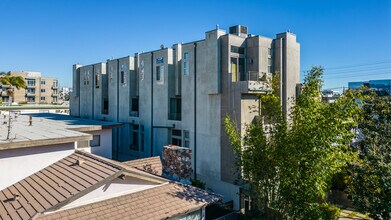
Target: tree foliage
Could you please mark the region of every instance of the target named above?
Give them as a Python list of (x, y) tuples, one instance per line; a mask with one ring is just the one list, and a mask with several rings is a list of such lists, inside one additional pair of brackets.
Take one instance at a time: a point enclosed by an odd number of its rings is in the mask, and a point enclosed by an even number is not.
[(0, 78), (0, 82), (4, 85), (9, 85), (9, 87), (7, 90), (8, 95), (12, 98), (14, 97), (14, 87), (19, 90), (19, 89), (27, 87), (26, 86), (26, 85), (23, 77), (19, 76), (11, 76), (10, 73), (3, 73), (5, 72), (1, 73), (2, 77)]
[(278, 73), (273, 82), (273, 92), (260, 96), (262, 116), (256, 118), (252, 124), (247, 125), (243, 135), (237, 128), (236, 123), (227, 117), (225, 121), (226, 132), (230, 139), (232, 148), (237, 159), (237, 164), (243, 178), (250, 187), (250, 191), (255, 199), (259, 209), (270, 219), (284, 218), (293, 219), (336, 219), (339, 209), (326, 202), (326, 193), (329, 189), (332, 176), (343, 168), (355, 157), (349, 147), (352, 139), (355, 135), (353, 129), (356, 125), (359, 106), (353, 97), (353, 93), (349, 92), (333, 103), (322, 103), (320, 91), (322, 81), (323, 67), (314, 67), (308, 72), (304, 82), (302, 93), (297, 98), (294, 106), (289, 112), (289, 124), (285, 121), (281, 110), (280, 99), (278, 95)]
[(359, 153), (359, 160), (351, 165), (352, 180), (352, 184), (350, 188), (353, 201), (357, 208), (363, 212), (369, 213), (370, 217), (374, 219), (391, 219), (391, 96), (385, 96), (381, 97), (372, 92), (362, 98), (362, 111), (358, 121), (358, 127), (360, 134), (360, 138), (355, 146), (355, 150)]

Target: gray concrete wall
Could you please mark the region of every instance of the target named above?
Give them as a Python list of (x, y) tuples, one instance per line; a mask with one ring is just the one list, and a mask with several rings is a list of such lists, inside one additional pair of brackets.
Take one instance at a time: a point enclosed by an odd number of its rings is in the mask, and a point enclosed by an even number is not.
[[(103, 114), (100, 119), (120, 122), (124, 124), (123, 128), (113, 129), (113, 157), (121, 161), (154, 155), (161, 155), (162, 147), (172, 143), (171, 133), (174, 128), (182, 131), (182, 147), (184, 143), (184, 130), (189, 132), (189, 148), (193, 150), (192, 164), (197, 178), (202, 180), (216, 192), (221, 193), (229, 200), (233, 199), (235, 208), (239, 206), (239, 187), (233, 184), (236, 179), (234, 164), (235, 160), (223, 124), (224, 116), (229, 115), (237, 121), (237, 125), (243, 133), (246, 125), (252, 123), (255, 116), (260, 113), (248, 108), (258, 106), (258, 93), (249, 93), (247, 78), (247, 71), (270, 72), (267, 60), (272, 59), (273, 70), (280, 71), (284, 77), (281, 82), (284, 84), (282, 92), (284, 104), (288, 101), (287, 97), (295, 93), (295, 86), (299, 79), (300, 48), (294, 35), (290, 33), (283, 33), (274, 40), (260, 36), (250, 37), (227, 35), (223, 30), (213, 30), (205, 33), (205, 39), (185, 44), (176, 44), (171, 48), (162, 48), (158, 50), (118, 59), (107, 61), (107, 74), (102, 75), (102, 90), (94, 90), (94, 114), (98, 117), (98, 109), (102, 109), (102, 103), (99, 99), (99, 94), (103, 100), (106, 93), (109, 100), (109, 114)], [(243, 81), (232, 82), (231, 57), (241, 57), (245, 59), (245, 65)], [(133, 141), (132, 132), (133, 125), (144, 125), (144, 145), (137, 150), (130, 149), (130, 145)], [(170, 98), (181, 98), (181, 120), (169, 120), (170, 104)], [(131, 103), (132, 97), (139, 97), (139, 115), (130, 116)], [(183, 59), (184, 53), (189, 53), (189, 75), (184, 75), (183, 66)], [(245, 47), (245, 52), (242, 56), (231, 52), (231, 46)], [(164, 67), (164, 74), (159, 82), (156, 78), (156, 66)], [(89, 115), (90, 109), (83, 104), (82, 108), (83, 114)], [(121, 70), (125, 71), (125, 82), (121, 84)], [(88, 95), (88, 91), (81, 90), (83, 98)], [(77, 103), (70, 109), (77, 109)], [(138, 142), (141, 146), (141, 134)], [(273, 54), (268, 53), (270, 47)]]

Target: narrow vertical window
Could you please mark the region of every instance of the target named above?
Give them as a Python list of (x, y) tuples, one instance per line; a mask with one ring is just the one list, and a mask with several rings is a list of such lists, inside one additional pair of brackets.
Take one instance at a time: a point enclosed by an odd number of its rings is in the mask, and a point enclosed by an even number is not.
[(161, 83), (165, 82), (164, 81), (164, 66), (156, 66), (156, 80)]
[(190, 75), (189, 74), (189, 53), (187, 52), (185, 52), (183, 56), (183, 74), (186, 76)]
[(188, 147), (190, 147), (189, 142), (189, 137), (190, 139), (189, 135), (189, 131), (185, 130), (183, 130), (183, 139), (184, 147), (190, 148)]

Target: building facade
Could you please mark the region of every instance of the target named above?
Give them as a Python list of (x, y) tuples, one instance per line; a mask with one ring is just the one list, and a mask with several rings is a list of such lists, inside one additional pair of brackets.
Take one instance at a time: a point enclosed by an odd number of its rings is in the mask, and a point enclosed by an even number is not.
[(300, 45), (296, 40), (296, 36), (288, 31), (277, 35), (275, 39), (247, 34), (247, 27), (239, 26), (230, 27), (229, 34), (220, 29), (205, 32), (205, 39), (188, 43), (176, 44), (168, 48), (163, 46), (159, 49), (154, 51), (139, 53), (123, 58), (107, 60), (107, 62), (83, 66), (73, 65), (73, 91), (70, 98), (71, 115), (84, 118), (113, 121), (123, 123), (123, 128), (114, 129), (113, 137), (113, 158), (121, 161), (158, 155), (162, 155), (162, 147), (171, 144), (191, 148), (193, 153), (192, 162), (194, 177), (206, 182), (207, 187), (223, 195), (225, 201), (234, 200), (234, 208), (239, 208), (240, 187), (234, 184), (236, 179), (233, 155), (223, 125), (224, 118), (229, 115), (241, 126), (251, 123), (259, 113), (250, 107), (259, 107), (258, 97), (271, 89), (270, 82), (273, 73), (280, 72), (282, 105), (285, 112), (289, 109), (292, 97), (295, 97), (296, 87), (300, 79)]
[[(42, 77), (41, 72), (22, 72), (10, 71), (11, 76), (20, 76), (24, 78), (26, 84), (26, 88), (14, 89), (14, 99), (11, 101), (17, 103), (42, 104), (53, 104), (58, 102), (59, 90), (59, 84), (57, 78), (52, 78)], [(8, 85), (1, 85), (0, 83), (1, 89), (1, 98), (3, 103), (9, 102), (9, 95), (7, 91), (9, 87)]]
[(379, 95), (391, 95), (391, 79), (385, 79), (383, 80), (373, 80), (357, 82), (348, 82), (348, 88), (351, 89), (359, 89), (363, 87), (364, 86), (374, 91)]

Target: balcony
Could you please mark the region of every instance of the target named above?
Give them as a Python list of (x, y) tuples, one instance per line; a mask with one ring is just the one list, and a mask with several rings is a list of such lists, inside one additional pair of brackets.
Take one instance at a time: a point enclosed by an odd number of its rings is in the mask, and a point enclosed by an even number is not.
[(249, 71), (244, 82), (243, 80), (242, 83), (244, 84), (242, 89), (243, 93), (265, 93), (271, 91), (272, 91), (271, 82), (272, 78), (272, 74), (270, 73), (265, 73), (253, 71)]
[(4, 88), (10, 88), (10, 85), (2, 84), (1, 87)]
[(52, 85), (52, 87), (51, 88), (55, 90), (56, 89), (58, 89), (58, 85)]
[(26, 84), (26, 88), (35, 88), (37, 86), (34, 84)]
[(58, 93), (54, 93), (53, 92), (52, 97), (58, 97)]
[(8, 97), (9, 96), (7, 91), (2, 91), (1, 94), (2, 97)]
[(27, 92), (26, 95), (26, 97), (35, 97), (36, 96), (35, 92)]

